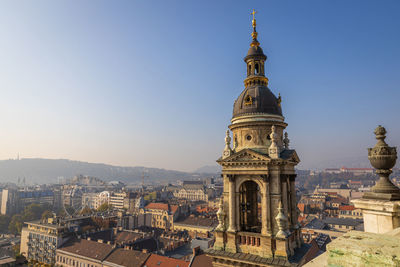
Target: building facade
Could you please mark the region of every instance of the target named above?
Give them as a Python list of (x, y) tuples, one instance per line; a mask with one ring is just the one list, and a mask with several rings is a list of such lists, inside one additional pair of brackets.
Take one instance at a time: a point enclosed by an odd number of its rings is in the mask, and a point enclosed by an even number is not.
[(53, 201), (55, 200), (53, 190), (25, 190), (7, 189), (3, 189), (1, 196), (1, 214), (5, 215), (11, 214), (11, 215), (21, 211), (27, 206), (34, 203), (41, 204), (46, 204), (51, 205), (58, 204)]
[(179, 206), (175, 205), (171, 205), (164, 203), (150, 203), (145, 207), (144, 211), (147, 215), (151, 214), (151, 227), (164, 229), (165, 230), (172, 230), (173, 228), (174, 222), (179, 216)]
[(22, 255), (26, 257), (28, 261), (34, 261), (38, 263), (50, 264), (54, 264), (55, 260), (55, 255), (56, 249), (66, 241), (69, 237), (67, 227), (56, 224), (48, 223), (43, 223), (39, 221), (33, 222), (27, 222), (25, 227), (22, 229), (21, 238), (21, 245), (20, 250)]
[(192, 201), (203, 201), (207, 202), (209, 199), (209, 193), (202, 182), (192, 181), (184, 181), (184, 182), (181, 188), (177, 190), (173, 193), (174, 197), (181, 199), (184, 199)]

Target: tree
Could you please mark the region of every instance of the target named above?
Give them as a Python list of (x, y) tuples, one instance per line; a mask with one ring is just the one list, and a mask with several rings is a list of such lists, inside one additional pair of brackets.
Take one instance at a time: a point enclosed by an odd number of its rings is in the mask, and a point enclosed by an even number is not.
[(25, 208), (23, 214), (23, 221), (29, 221), (41, 219), (41, 214), (42, 216), (43, 212), (50, 209), (49, 205), (43, 204), (42, 205), (40, 204), (33, 203), (26, 207)]
[(49, 210), (45, 210), (42, 214), (41, 216), (41, 220), (44, 221), (48, 219), (49, 218), (53, 217), (53, 213)]
[(98, 207), (97, 211), (102, 212), (107, 211), (111, 209), (111, 204), (109, 204), (106, 202), (102, 204)]
[(87, 206), (85, 206), (80, 212), (81, 215), (89, 215), (93, 213), (93, 210), (91, 209)]
[(6, 215), (0, 215), (0, 231), (1, 233), (5, 233), (8, 232), (8, 227), (11, 220), (10, 216)]
[(15, 235), (20, 234), (22, 229), (23, 223), (23, 219), (22, 215), (18, 214), (15, 214), (11, 219), (11, 221), (9, 225), (8, 229), (11, 233)]

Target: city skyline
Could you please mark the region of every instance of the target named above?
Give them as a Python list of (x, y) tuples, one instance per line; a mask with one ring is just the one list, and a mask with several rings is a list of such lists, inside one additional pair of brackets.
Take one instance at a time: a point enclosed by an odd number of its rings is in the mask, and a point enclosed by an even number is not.
[(190, 171), (205, 165), (216, 165), (215, 160), (222, 154), (225, 132), (232, 114), (232, 103), (243, 89), (246, 66), (243, 60), (251, 40), (251, 9), (257, 9), (259, 40), (268, 58), (266, 62), (266, 75), (270, 80), (269, 86), (275, 94), (281, 93), (283, 114), (289, 124), (288, 131), (291, 142), (298, 152), (302, 161), (298, 168), (309, 168), (322, 159), (327, 162), (344, 157), (367, 157), (367, 149), (374, 141), (372, 132), (379, 123), (388, 129), (388, 141), (395, 146), (400, 144), (400, 128), (396, 122), (396, 105), (400, 96), (398, 71), (400, 67), (400, 40), (398, 32), (400, 4), (394, 1), (387, 1), (384, 6), (376, 1), (339, 1), (334, 3), (309, 1), (305, 4), (282, 1), (278, 3), (273, 1), (235, 4), (226, 1), (200, 4), (179, 2), (151, 4), (143, 1), (113, 4), (105, 1), (86, 1), (77, 8), (72, 2), (27, 2), (22, 6), (10, 1), (4, 3), (0, 13), (0, 31), (6, 42), (0, 43), (0, 84), (3, 94), (0, 107), (3, 117), (0, 135), (0, 159), (15, 158), (18, 152), (22, 157), (37, 158), (62, 158), (124, 166), (141, 166)]

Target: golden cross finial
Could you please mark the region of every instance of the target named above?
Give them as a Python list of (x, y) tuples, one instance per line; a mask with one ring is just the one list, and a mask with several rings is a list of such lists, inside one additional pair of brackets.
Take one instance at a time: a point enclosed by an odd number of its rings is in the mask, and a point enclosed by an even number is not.
[(253, 15), (253, 20), (255, 20), (255, 14), (257, 13), (253, 8), (253, 11), (249, 14)]

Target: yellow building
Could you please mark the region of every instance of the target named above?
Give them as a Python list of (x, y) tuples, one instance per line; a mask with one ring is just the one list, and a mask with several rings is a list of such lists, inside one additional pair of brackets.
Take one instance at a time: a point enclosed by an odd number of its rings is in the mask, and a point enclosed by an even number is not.
[(150, 203), (144, 208), (144, 212), (147, 214), (151, 214), (151, 227), (164, 229), (165, 230), (172, 230), (173, 228), (174, 221), (178, 218), (179, 214), (179, 206), (175, 205), (171, 205), (164, 203)]

